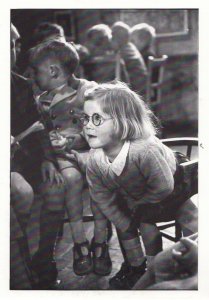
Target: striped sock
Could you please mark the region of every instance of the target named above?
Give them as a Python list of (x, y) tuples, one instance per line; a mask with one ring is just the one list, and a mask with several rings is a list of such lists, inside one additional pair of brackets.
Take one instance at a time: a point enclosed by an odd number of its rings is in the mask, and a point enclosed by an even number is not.
[(123, 240), (121, 241), (123, 246), (126, 253), (126, 256), (128, 261), (131, 266), (135, 266), (135, 267), (139, 266), (145, 261), (145, 257), (141, 246), (140, 240), (137, 236), (137, 238), (127, 240)]

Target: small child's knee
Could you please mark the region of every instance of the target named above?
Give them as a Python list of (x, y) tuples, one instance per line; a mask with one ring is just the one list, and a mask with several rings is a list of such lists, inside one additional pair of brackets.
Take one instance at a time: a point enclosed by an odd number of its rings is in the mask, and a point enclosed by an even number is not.
[(68, 187), (72, 187), (83, 185), (83, 177), (81, 173), (75, 169), (72, 169), (72, 168), (68, 170), (64, 170), (64, 172), (62, 174), (64, 178), (66, 186)]

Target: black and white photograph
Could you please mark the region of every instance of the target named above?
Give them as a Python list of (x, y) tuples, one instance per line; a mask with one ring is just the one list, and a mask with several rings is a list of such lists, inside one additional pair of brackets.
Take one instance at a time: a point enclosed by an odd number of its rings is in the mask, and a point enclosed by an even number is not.
[(11, 8), (9, 12), (10, 52), (10, 146), (9, 188), (10, 198), (9, 251), (9, 291), (27, 290), (62, 291), (198, 291), (198, 264), (199, 152), (201, 143), (199, 136), (199, 8), (138, 8), (134, 6), (129, 8), (71, 8), (69, 2), (69, 8)]

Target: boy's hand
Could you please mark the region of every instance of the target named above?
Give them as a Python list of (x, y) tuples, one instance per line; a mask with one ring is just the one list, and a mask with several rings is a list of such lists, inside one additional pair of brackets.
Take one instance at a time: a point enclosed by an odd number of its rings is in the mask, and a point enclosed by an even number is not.
[(43, 180), (44, 182), (49, 181), (50, 183), (63, 184), (64, 182), (64, 180), (62, 176), (57, 170), (53, 163), (49, 161), (45, 160), (42, 164), (41, 168)]

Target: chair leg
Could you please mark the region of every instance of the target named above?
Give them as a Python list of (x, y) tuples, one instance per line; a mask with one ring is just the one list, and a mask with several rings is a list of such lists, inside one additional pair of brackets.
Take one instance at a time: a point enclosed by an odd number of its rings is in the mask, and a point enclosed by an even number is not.
[(107, 237), (108, 243), (112, 237), (113, 233), (112, 229), (112, 225), (110, 221), (108, 221), (107, 226), (108, 234), (107, 232)]
[(176, 242), (179, 241), (182, 236), (182, 232), (181, 227), (178, 222), (175, 222), (175, 240)]
[(58, 237), (60, 240), (63, 236), (64, 228), (64, 222), (66, 221), (63, 221), (58, 232)]

